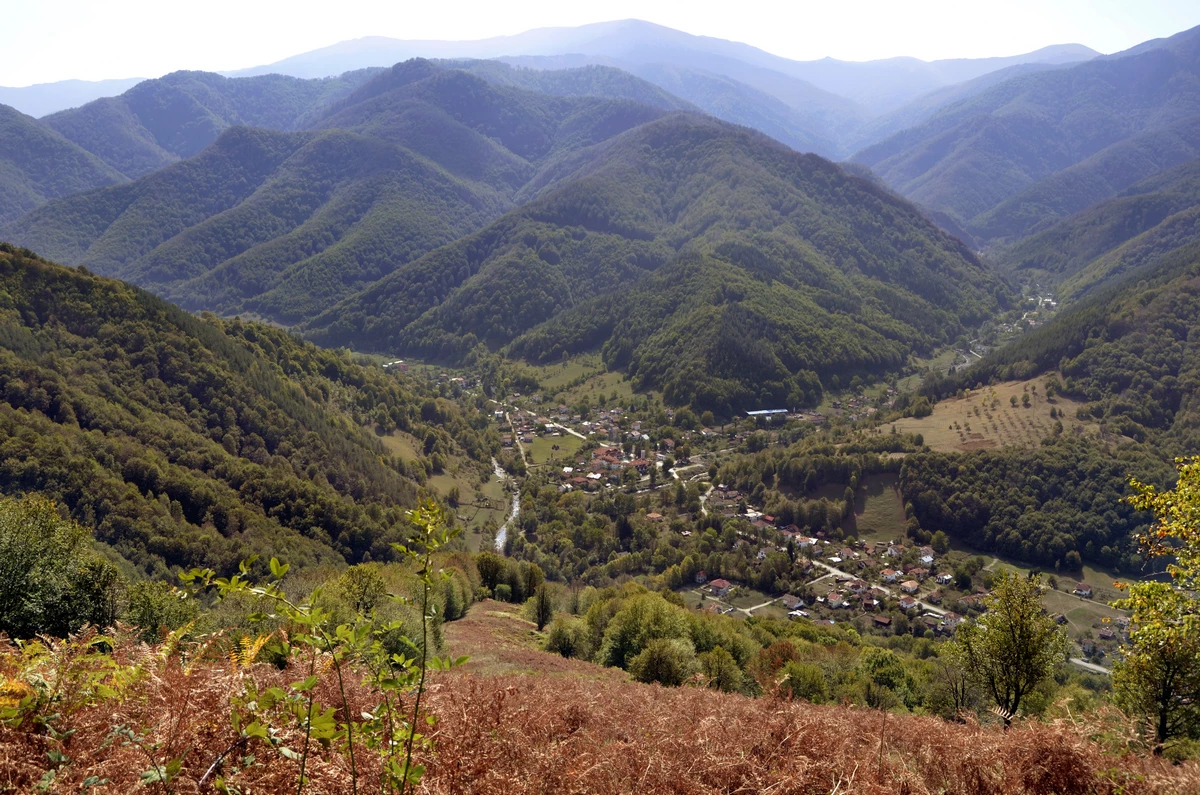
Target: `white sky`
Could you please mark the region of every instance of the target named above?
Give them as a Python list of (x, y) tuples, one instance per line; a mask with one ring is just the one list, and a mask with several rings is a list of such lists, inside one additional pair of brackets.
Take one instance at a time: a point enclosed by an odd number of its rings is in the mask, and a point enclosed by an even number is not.
[(640, 18), (696, 34), (746, 42), (778, 55), (803, 60), (827, 56), (856, 61), (906, 54), (924, 59), (1018, 54), (1054, 43), (1078, 42), (1107, 53), (1200, 25), (1199, 0), (812, 0), (673, 0), (608, 0), (594, 5), (564, 0), (465, 0), (433, 2), (406, 0), (192, 0), (0, 0), (0, 27), (3, 31), (0, 85), (15, 86), (73, 78), (90, 79), (157, 76), (179, 69), (228, 70), (264, 64), (347, 39), (373, 34), (408, 39), (471, 39), (518, 33), (535, 27), (568, 26), (615, 19)]

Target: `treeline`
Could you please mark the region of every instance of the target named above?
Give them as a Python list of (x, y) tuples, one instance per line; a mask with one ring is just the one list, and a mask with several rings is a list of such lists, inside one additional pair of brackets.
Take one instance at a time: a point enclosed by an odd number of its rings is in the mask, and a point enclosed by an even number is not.
[[(117, 564), (93, 548), (91, 531), (64, 515), (65, 507), (38, 493), (19, 498), (0, 497), (0, 633), (17, 640), (42, 635), (63, 638), (89, 625), (101, 631), (120, 621), (133, 627), (147, 644), (161, 641), (166, 633), (181, 629), (194, 636), (223, 632), (235, 642), (238, 637), (272, 635), (259, 661), (286, 660), (286, 635), (274, 631), (292, 628), (279, 616), (262, 614), (262, 605), (248, 595), (237, 595), (216, 601), (201, 593), (187, 597), (178, 577), (155, 579), (126, 576)], [(426, 595), (410, 565), (371, 562), (347, 567), (342, 565), (316, 566), (301, 570), (288, 580), (286, 596), (298, 603), (311, 597), (330, 625), (367, 619), (377, 628), (386, 626), (397, 652), (406, 651), (401, 638), (423, 644), (421, 605)], [(481, 580), (471, 555), (447, 549), (438, 553), (435, 563), (445, 574), (428, 594), (429, 640), (441, 646), (441, 623), (462, 617), (480, 593)], [(271, 577), (273, 571), (255, 555), (242, 576), (253, 578)]]
[[(325, 561), (385, 559), (435, 459), (456, 452), (484, 461), (500, 444), (486, 417), (470, 406), (460, 406), (335, 351), (324, 351), (264, 325), (195, 317), (127, 285), (38, 260), (31, 253), (0, 244), (0, 472), (5, 494), (41, 492), (57, 500), (124, 560), (147, 573), (164, 574), (168, 567), (202, 565), (227, 572), (251, 552), (275, 555), (301, 565)], [(375, 434), (399, 428), (424, 440), (423, 457), (405, 461), (389, 455)]]
[[(631, 582), (621, 586), (559, 592), (558, 613), (547, 629), (546, 650), (628, 671), (635, 680), (673, 686), (688, 684), (750, 695), (777, 694), (818, 703), (844, 703), (938, 715), (950, 719), (983, 706), (987, 696), (946, 649), (929, 638), (899, 635), (884, 639), (860, 635), (850, 626), (819, 626), (806, 621), (787, 621), (758, 617), (739, 619), (686, 608), (678, 595), (670, 591), (652, 592)], [(1038, 683), (1024, 696), (1023, 714), (1044, 714), (1072, 677), (1062, 668)], [(1084, 678), (1069, 686), (1077, 704), (1100, 705), (1104, 682)]]
[[(891, 453), (910, 453), (923, 449), (924, 440), (919, 434), (877, 433), (855, 435), (840, 443), (820, 436), (811, 436), (786, 447), (775, 447), (752, 454), (734, 457), (723, 464), (718, 473), (718, 480), (739, 491), (750, 504), (760, 506), (782, 526), (793, 524), (810, 533), (823, 531), (840, 537), (842, 523), (854, 510), (855, 496), (866, 475), (900, 472), (903, 460)], [(830, 485), (845, 487), (838, 495), (817, 496), (813, 493)]]

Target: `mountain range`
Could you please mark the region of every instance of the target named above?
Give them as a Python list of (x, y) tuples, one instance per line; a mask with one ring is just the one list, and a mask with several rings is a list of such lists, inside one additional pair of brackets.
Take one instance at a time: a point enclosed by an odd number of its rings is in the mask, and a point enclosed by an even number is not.
[[(759, 133), (710, 118), (646, 81), (606, 66), (534, 74), (497, 64), (466, 64), (492, 78), (415, 59), (375, 73), (339, 98), (327, 101), (329, 85), (279, 77), (253, 78), (254, 95), (275, 99), (256, 108), (278, 127), (305, 124), (302, 131), (220, 126), (220, 117), (197, 110), (196, 96), (209, 98), (208, 107), (237, 108), (214, 98), (236, 80), (182, 74), (153, 89), (183, 100), (177, 123), (160, 125), (155, 140), (173, 142), (176, 157), (210, 136), (220, 136), (199, 153), (128, 182), (50, 202), (0, 230), (0, 235), (63, 262), (134, 282), (191, 309), (253, 315), (302, 328), (316, 340), (378, 350), (409, 349), (433, 356), (460, 356), (479, 341), (539, 359), (601, 345), (612, 367), (631, 367), (644, 382), (725, 411), (766, 401), (815, 402), (825, 378), (898, 370), (912, 352), (926, 352), (995, 312), (1011, 294), (973, 255), (902, 200), (816, 156), (799, 153)], [(722, 374), (706, 394), (698, 385), (704, 371)], [(771, 340), (749, 344), (748, 329), (758, 329)], [(645, 315), (648, 295), (658, 303), (662, 316)]]
[(1193, 29), (1153, 44), (1067, 68), (1039, 71), (1007, 79), (974, 95), (942, 107), (928, 119), (858, 152), (852, 160), (869, 167), (893, 188), (931, 210), (945, 214), (980, 246), (1015, 241), (1098, 201), (1109, 198), (1151, 173), (1200, 156), (1200, 29)]
[(306, 77), (320, 77), (415, 57), (438, 58), (485, 58), (575, 55), (609, 58), (629, 64), (673, 64), (726, 75), (724, 67), (763, 69), (808, 83), (825, 92), (846, 97), (875, 114), (892, 109), (930, 90), (965, 81), (1020, 63), (1070, 63), (1095, 57), (1098, 53), (1079, 44), (1057, 45), (1026, 54), (1001, 58), (953, 59), (928, 62), (913, 58), (894, 58), (863, 62), (850, 62), (827, 58), (811, 61), (798, 61), (774, 55), (753, 46), (705, 36), (696, 36), (634, 18), (565, 28), (542, 28), (515, 35), (472, 41), (412, 41), (375, 37), (352, 40), (230, 74), (239, 75), (278, 73)]
[(763, 136), (692, 114), (674, 114), (562, 157), (541, 172), (526, 191), (532, 200), (483, 230), (403, 267), (312, 321), (306, 328), (317, 342), (419, 351), (432, 357), (461, 354), (479, 340), (493, 347), (513, 342), (512, 353), (536, 360), (555, 360), (563, 355), (602, 346), (610, 368), (628, 368), (643, 384), (661, 387), (675, 399), (724, 411), (750, 404), (816, 401), (822, 379), (897, 370), (912, 351), (926, 350), (995, 311), (1008, 294), (1000, 281), (954, 239), (936, 229), (909, 204), (815, 156), (796, 153)]
[(588, 145), (662, 114), (658, 108), (619, 100), (557, 97), (493, 85), (461, 71), (447, 70), (425, 61), (412, 61), (382, 72), (330, 107), (302, 133), (235, 127), (194, 158), (155, 172), (130, 184), (48, 205), (6, 229), (4, 234), (56, 259), (143, 284), (194, 309), (260, 313), (294, 323), (330, 306), (333, 301), (433, 249), (478, 228), (510, 208), (541, 163), (561, 149)]
[[(1193, 239), (1193, 161), (1200, 157), (1198, 30), (1076, 65), (1055, 62), (1088, 54), (1063, 48), (1008, 60), (938, 62), (916, 70), (936, 90), (884, 113), (797, 75), (817, 76), (846, 92), (847, 65), (789, 62), (744, 46), (626, 21), (463, 47), (422, 44), (439, 62), (421, 58), (324, 77), (177, 73), (39, 120), (8, 110), (13, 135), (0, 181), (1, 236), (62, 262), (133, 282), (190, 309), (258, 317), (294, 327), (321, 343), (455, 359), (479, 344), (536, 362), (597, 349), (608, 365), (680, 402), (727, 412), (746, 406), (814, 403), (835, 378), (881, 377), (983, 322), (1013, 301), (1012, 283), (1059, 285), (1069, 299), (1140, 269)], [(287, 61), (298, 73), (342, 55), (377, 59), (386, 48), (418, 45), (378, 40)], [(856, 135), (886, 136), (840, 168), (803, 149), (841, 148)], [(480, 60), (502, 44), (531, 54)], [(986, 263), (969, 249), (987, 248)]]
[[(1080, 45), (1057, 45), (1021, 55), (1000, 58), (956, 59), (928, 62), (912, 58), (894, 58), (860, 63), (834, 60), (798, 61), (776, 56), (749, 45), (692, 35), (636, 19), (564, 28), (537, 29), (515, 36), (462, 42), (410, 41), (373, 37), (344, 42), (261, 67), (226, 73), (234, 77), (281, 75), (313, 79), (338, 76), (351, 71), (380, 68), (416, 57), (457, 61), (491, 59), (540, 70), (558, 70), (588, 65), (611, 66), (641, 77), (717, 117), (756, 128), (798, 149), (840, 158), (883, 137), (889, 126), (869, 123), (904, 107), (904, 119), (923, 118), (939, 105), (942, 89), (1020, 65), (1054, 66), (1088, 60), (1098, 53)], [(67, 98), (88, 99), (118, 94), (120, 80), (81, 85), (80, 81), (3, 90), (17, 108), (34, 116), (69, 106)], [(228, 120), (230, 114), (218, 108), (215, 115)]]

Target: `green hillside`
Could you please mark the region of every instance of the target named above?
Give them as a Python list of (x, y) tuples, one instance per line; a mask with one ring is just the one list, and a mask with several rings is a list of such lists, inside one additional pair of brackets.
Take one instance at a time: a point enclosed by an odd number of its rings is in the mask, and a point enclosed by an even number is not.
[[(724, 410), (769, 402), (810, 403), (820, 395), (820, 379), (899, 368), (911, 351), (926, 351), (993, 313), (1008, 294), (1002, 283), (956, 241), (937, 230), (909, 204), (815, 156), (800, 155), (760, 135), (699, 116), (678, 113), (597, 146), (555, 159), (526, 189), (538, 197), (487, 228), (401, 268), (313, 321), (306, 330), (317, 342), (454, 357), (482, 342), (534, 360), (554, 360), (567, 352), (603, 347), (609, 367), (628, 367), (644, 384), (665, 387), (674, 401), (697, 403)], [(699, 384), (715, 372), (710, 390)]]
[(421, 394), (419, 387), (262, 325), (197, 318), (132, 286), (47, 262), (25, 251), (0, 243), (0, 491), (7, 495), (39, 491), (65, 504), (74, 518), (92, 529), (108, 553), (151, 573), (164, 574), (164, 566), (211, 565), (227, 572), (250, 553), (275, 554), (300, 563), (387, 557), (403, 521), (403, 510), (414, 504), (425, 478), (425, 461), (393, 459), (369, 427), (398, 427), (427, 438), (427, 452), (485, 457), (498, 440), (482, 437), (452, 405)]
[(480, 228), (509, 209), (540, 166), (559, 154), (586, 147), (660, 116), (663, 111), (626, 100), (553, 96), (492, 84), (474, 76), (417, 59), (385, 70), (330, 107), (310, 132), (281, 132), (240, 127), (230, 129), (198, 155), (111, 190), (82, 194), (42, 207), (1, 230), (3, 237), (72, 265), (84, 265), (101, 274), (129, 280), (192, 309), (209, 309), (225, 314), (250, 313), (288, 324), (309, 318), (406, 263)]
[(97, 187), (125, 182), (126, 178), (96, 157), (29, 117), (7, 106), (0, 105), (0, 224), (10, 221), (49, 200)]
[(1047, 218), (1062, 217), (1112, 195), (1149, 174), (1197, 156), (1194, 119), (1200, 112), (1200, 30), (1191, 30), (1131, 54), (1098, 59), (1074, 67), (1020, 75), (939, 110), (926, 121), (859, 152), (853, 159), (870, 167), (902, 195), (949, 216), (981, 240), (1012, 239), (1030, 231)]
[(1062, 297), (1069, 300), (1140, 268), (1148, 266), (1170, 251), (1200, 239), (1200, 158), (1172, 168), (1163, 170), (1123, 191), (1118, 197), (1104, 201), (1062, 220), (1048, 229), (1009, 247), (989, 253), (989, 259), (1022, 278), (1034, 278), (1045, 284), (1057, 284)]
[(631, 100), (664, 110), (695, 110), (695, 106), (658, 86), (627, 71), (610, 66), (590, 65), (566, 69), (538, 69), (513, 66), (498, 60), (464, 60), (443, 62), (447, 67), (463, 70), (495, 84), (512, 86), (541, 93), (560, 96), (587, 96)]
[(929, 386), (931, 392), (943, 393), (962, 384), (1029, 377), (1057, 369), (1063, 376), (1060, 391), (1088, 404), (1084, 411), (1108, 432), (1145, 445), (1154, 456), (1166, 460), (1200, 449), (1200, 243), (1188, 244), (1165, 255), (1145, 267), (1092, 293), (1041, 327), (987, 357), (955, 379)]
[(305, 80), (276, 74), (245, 78), (227, 78), (213, 73), (183, 71), (141, 82), (118, 97), (100, 99), (77, 108), (61, 111), (41, 121), (127, 176), (135, 178), (183, 158), (193, 156), (218, 138), (229, 127), (243, 125), (278, 130), (302, 129), (318, 113), (368, 80), (379, 69), (365, 69), (332, 78)]

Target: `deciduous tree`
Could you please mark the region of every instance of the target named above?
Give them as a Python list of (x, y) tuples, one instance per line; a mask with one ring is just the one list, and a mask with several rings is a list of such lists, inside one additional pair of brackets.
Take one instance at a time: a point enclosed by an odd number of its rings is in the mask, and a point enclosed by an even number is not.
[(989, 694), (1004, 717), (1006, 725), (1018, 714), (1023, 700), (1034, 688), (1052, 675), (1055, 666), (1067, 659), (1068, 641), (1055, 622), (1041, 607), (1042, 588), (1040, 575), (1022, 576), (1016, 573), (1001, 572), (995, 580), (993, 593), (984, 600), (986, 613), (977, 620), (960, 625), (955, 640), (948, 651), (974, 681)]

